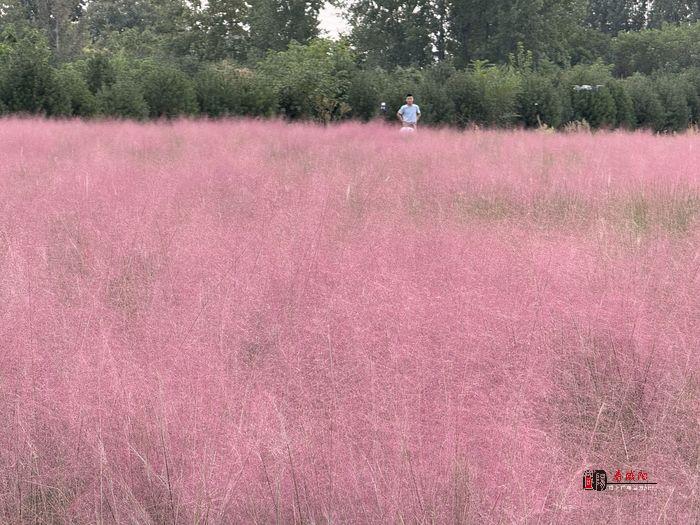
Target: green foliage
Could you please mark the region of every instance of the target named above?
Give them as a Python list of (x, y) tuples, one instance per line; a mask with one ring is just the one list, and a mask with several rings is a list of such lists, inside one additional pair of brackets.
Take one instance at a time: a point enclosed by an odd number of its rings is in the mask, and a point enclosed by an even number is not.
[(696, 22), (700, 17), (700, 4), (694, 0), (655, 0), (651, 3), (651, 8), (649, 14), (649, 23), (650, 27), (662, 27), (668, 23), (674, 24)]
[[(586, 120), (593, 128), (614, 126), (617, 118), (617, 110), (614, 97), (609, 88), (612, 79), (611, 68), (600, 61), (590, 65), (577, 65), (563, 72), (561, 79), (561, 86), (569, 100), (568, 106), (569, 120), (579, 121)], [(584, 89), (576, 90), (576, 86), (585, 86), (590, 86), (594, 89), (588, 90)]]
[(687, 128), (691, 117), (691, 112), (688, 105), (687, 94), (687, 90), (682, 78), (677, 75), (664, 75), (655, 78), (655, 85), (663, 110), (663, 118), (659, 129), (665, 131), (679, 131)]
[(616, 110), (615, 123), (617, 126), (629, 129), (633, 128), (635, 124), (635, 113), (633, 100), (627, 91), (623, 82), (616, 79), (608, 82), (606, 86), (613, 98)]
[(592, 28), (607, 34), (616, 34), (622, 31), (631, 31), (643, 29), (645, 25), (648, 7), (650, 2), (646, 0), (590, 0), (586, 21)]
[(406, 95), (410, 93), (414, 95), (416, 103), (422, 107), (424, 100), (420, 88), (424, 77), (423, 73), (420, 69), (413, 67), (398, 67), (392, 72), (378, 76), (377, 80), (380, 85), (380, 96), (381, 100), (386, 102), (388, 108), (386, 118), (391, 121), (396, 121), (396, 112), (405, 102)]
[(517, 116), (518, 98), (521, 88), (521, 77), (513, 68), (491, 65), (484, 61), (474, 61), (469, 70), (454, 74), (447, 83), (447, 89), (451, 96), (456, 113), (455, 118), (457, 123), (463, 126), (470, 122), (481, 125), (495, 125), (502, 126), (514, 123)]
[(46, 39), (39, 31), (32, 29), (24, 29), (20, 30), (10, 25), (0, 35), (0, 41), (2, 45), (0, 57), (0, 99), (10, 112), (26, 112), (33, 113), (50, 111), (53, 100), (55, 87), (53, 71), (50, 65), (51, 52)]
[(212, 117), (216, 117), (229, 114), (232, 106), (231, 97), (232, 87), (225, 76), (212, 68), (207, 68), (198, 74), (195, 78), (195, 88), (199, 109), (202, 113)]
[(144, 65), (144, 70), (142, 79), (143, 97), (149, 109), (149, 116), (154, 117), (163, 117), (170, 118), (193, 113), (197, 110), (197, 100), (193, 81), (184, 73), (175, 67), (161, 64), (148, 63)]
[(616, 66), (616, 74), (624, 76), (629, 76), (636, 72), (650, 74), (658, 70), (677, 71), (687, 68), (700, 66), (700, 22), (689, 25), (672, 26), (668, 25), (661, 28), (636, 32), (621, 33), (614, 41), (612, 48), (614, 62)]
[(691, 115), (691, 121), (697, 124), (700, 120), (700, 68), (690, 68), (680, 74), (681, 81), (685, 91)]
[(229, 62), (223, 62), (215, 66), (209, 67), (201, 71), (195, 78), (195, 89), (200, 112), (213, 117), (235, 115), (269, 116), (275, 111), (275, 93), (268, 83), (257, 74), (244, 68), (237, 68)]
[(97, 93), (103, 86), (110, 86), (116, 81), (117, 73), (116, 68), (107, 53), (101, 52), (93, 54), (83, 61), (82, 65), (83, 73), (85, 79), (88, 87), (92, 93)]
[(99, 112), (105, 116), (141, 119), (146, 118), (149, 114), (149, 108), (144, 98), (143, 91), (140, 83), (130, 76), (126, 75), (119, 78), (111, 85), (103, 86), (97, 94), (97, 104)]
[(249, 11), (249, 7), (244, 0), (209, 0), (204, 8), (192, 15), (195, 21), (193, 25), (192, 46), (198, 56), (203, 59), (216, 61), (224, 59), (244, 59), (247, 49), (246, 39), (248, 35), (245, 24)]
[(420, 105), (423, 117), (421, 118), (421, 122), (435, 124), (448, 124), (452, 123), (454, 119), (455, 109), (454, 103), (447, 88), (447, 83), (457, 72), (453, 65), (448, 62), (441, 62), (431, 66), (424, 71), (423, 78), (417, 91), (420, 95), (421, 99)]
[[(432, 32), (436, 23), (436, 16), (441, 14), (433, 8), (433, 4), (427, 0), (418, 0), (409, 5), (391, 0), (357, 0), (350, 4), (350, 12), (352, 29), (351, 40), (367, 67), (381, 67), (389, 70), (398, 66), (405, 67), (413, 66), (418, 67), (428, 65), (432, 59)], [(444, 6), (444, 2), (438, 2), (438, 6)]]
[(322, 0), (251, 0), (249, 12), (246, 21), (249, 28), (248, 37), (253, 57), (263, 56), (267, 51), (284, 51), (291, 43), (304, 44), (310, 43), (319, 35), (318, 26), (318, 14), (325, 1)]
[(66, 65), (57, 70), (54, 75), (54, 88), (50, 111), (51, 115), (64, 116), (82, 116), (84, 117), (94, 115), (97, 109), (97, 102), (95, 96), (90, 90), (86, 82), (83, 77), (77, 69), (71, 65)]
[(284, 116), (291, 119), (311, 118), (318, 121), (326, 122), (342, 118), (349, 113), (348, 94), (352, 78), (356, 69), (351, 51), (345, 43), (322, 39), (318, 39), (306, 46), (292, 43), (286, 51), (269, 54), (260, 65), (260, 70), (275, 91), (279, 108)]
[(576, 0), (530, 0), (526, 2), (514, 2), (510, 0), (495, 0), (488, 2), (477, 0), (452, 0), (451, 7), (452, 46), (458, 66), (464, 66), (476, 59), (484, 59), (505, 61), (510, 53), (514, 51), (520, 42), (538, 58), (547, 57), (560, 63), (567, 63), (570, 59), (571, 39), (577, 34), (585, 16), (586, 3)]
[[(387, 102), (387, 118), (392, 120), (409, 91), (422, 108), (422, 123), (497, 126), (546, 124), (555, 128), (570, 120), (586, 120), (592, 127), (644, 127), (659, 131), (677, 131), (700, 119), (700, 8), (686, 0), (534, 0), (528, 2), (459, 0), (417, 0), (410, 4), (385, 0), (349, 0), (346, 5), (351, 34), (337, 41), (318, 38), (318, 15), (323, 0), (194, 0), (66, 0), (40, 1), (10, 0), (0, 8), (0, 112), (24, 112), (58, 116), (175, 117), (189, 114), (272, 116), (328, 122), (351, 117), (366, 121), (376, 116), (381, 102)], [(586, 84), (596, 89), (573, 90), (574, 86)]]
[(91, 41), (103, 48), (116, 52), (123, 50), (134, 56), (142, 58), (155, 57), (167, 57), (173, 59), (187, 54), (192, 46), (194, 13), (190, 4), (184, 0), (93, 0), (88, 3), (84, 17), (84, 24)]
[(551, 127), (558, 127), (562, 122), (563, 106), (561, 94), (551, 78), (540, 73), (528, 72), (523, 75), (522, 88), (519, 93), (517, 111), (521, 121), (528, 127), (534, 127), (544, 123)]
[(380, 102), (380, 94), (379, 85), (376, 72), (371, 71), (358, 71), (353, 76), (348, 91), (347, 101), (351, 109), (351, 116), (360, 120), (367, 121), (374, 117), (378, 109)]
[(659, 130), (663, 128), (664, 122), (664, 110), (659, 96), (651, 79), (638, 73), (624, 80), (625, 87), (633, 102), (635, 115), (635, 125), (639, 128), (646, 128), (654, 130)]
[(572, 31), (567, 40), (567, 48), (568, 60), (564, 61), (558, 63), (565, 66), (581, 64), (590, 64), (600, 60), (609, 61), (613, 39), (610, 34), (587, 27), (576, 27)]

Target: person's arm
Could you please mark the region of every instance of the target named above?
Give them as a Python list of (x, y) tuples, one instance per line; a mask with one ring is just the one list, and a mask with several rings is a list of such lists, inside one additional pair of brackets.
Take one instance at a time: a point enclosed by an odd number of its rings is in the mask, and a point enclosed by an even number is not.
[(397, 112), (397, 116), (400, 121), (403, 122), (403, 118), (402, 109), (404, 108), (400, 108)]

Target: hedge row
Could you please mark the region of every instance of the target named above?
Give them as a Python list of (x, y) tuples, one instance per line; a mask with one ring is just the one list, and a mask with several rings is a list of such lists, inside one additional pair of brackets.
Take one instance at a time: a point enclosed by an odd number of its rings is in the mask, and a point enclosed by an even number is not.
[(290, 119), (311, 119), (324, 122), (352, 118), (367, 120), (377, 117), (381, 101), (387, 102), (391, 119), (407, 92), (412, 92), (422, 109), (424, 123), (464, 126), (473, 124), (492, 126), (564, 126), (567, 122), (585, 120), (593, 127), (649, 128), (656, 131), (681, 130), (700, 119), (700, 69), (688, 69), (680, 73), (635, 74), (625, 78), (614, 78), (611, 66), (599, 63), (563, 69), (549, 64), (534, 65), (530, 56), (522, 51), (506, 65), (497, 66), (477, 61), (466, 69), (456, 69), (446, 61), (424, 69), (364, 70), (359, 67), (350, 49), (343, 44), (320, 39), (306, 46), (293, 44), (285, 51), (270, 54), (252, 70), (225, 61), (188, 70), (151, 59), (135, 59), (122, 54), (89, 53), (73, 63), (52, 65), (50, 51), (39, 33), (27, 33), (18, 38), (4, 35), (0, 45), (0, 112), (38, 113), (50, 116), (105, 116), (143, 119), (197, 114), (217, 117), (230, 115), (261, 116), (280, 115)]

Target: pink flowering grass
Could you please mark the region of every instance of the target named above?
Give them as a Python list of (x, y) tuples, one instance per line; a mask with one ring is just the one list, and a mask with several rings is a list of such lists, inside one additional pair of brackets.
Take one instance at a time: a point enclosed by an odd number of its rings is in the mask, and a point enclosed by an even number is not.
[[(700, 518), (700, 176), (700, 144), (696, 135), (658, 137), (643, 133), (555, 134), (520, 132), (426, 130), (407, 138), (391, 126), (348, 124), (328, 128), (268, 122), (93, 123), (3, 119), (0, 132), (0, 523), (455, 523), (696, 523)], [(657, 484), (651, 491), (583, 492), (582, 473), (588, 469), (645, 471)]]

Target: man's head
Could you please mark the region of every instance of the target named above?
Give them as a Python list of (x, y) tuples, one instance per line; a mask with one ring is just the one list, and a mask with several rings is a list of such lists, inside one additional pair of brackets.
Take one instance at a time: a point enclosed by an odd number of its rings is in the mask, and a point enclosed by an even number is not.
[(413, 104), (414, 100), (414, 98), (412, 94), (407, 94), (406, 97), (406, 102), (409, 106)]

